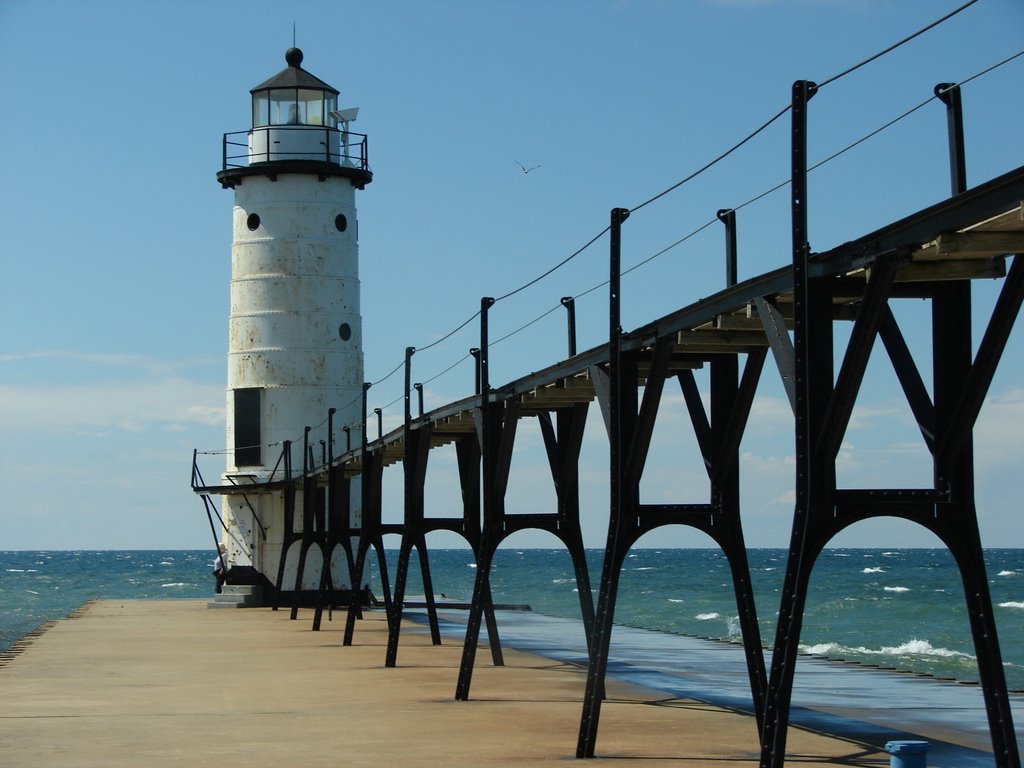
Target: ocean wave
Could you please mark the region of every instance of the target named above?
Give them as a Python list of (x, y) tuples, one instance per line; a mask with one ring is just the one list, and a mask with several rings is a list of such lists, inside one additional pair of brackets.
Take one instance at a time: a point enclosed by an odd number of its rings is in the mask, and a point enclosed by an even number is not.
[(887, 586), (883, 588), (885, 592), (901, 593), (905, 593), (911, 591), (910, 588), (901, 586), (895, 586), (891, 587)]
[(886, 571), (881, 567), (865, 567), (861, 572), (865, 574), (882, 573)]
[(697, 614), (694, 618), (697, 620), (703, 621), (719, 619), (722, 618), (720, 614), (716, 612), (706, 613)]
[(672, 603), (685, 603), (684, 599), (674, 598), (668, 598), (668, 601)]
[(827, 656), (840, 656), (854, 654), (877, 656), (904, 656), (908, 655), (947, 658), (975, 658), (972, 654), (941, 647), (935, 647), (928, 641), (915, 638), (896, 646), (886, 646), (876, 649), (869, 648), (864, 646), (848, 647), (837, 643), (831, 642), (800, 646), (801, 651), (808, 654)]
[(1011, 576), (1016, 575), (1016, 572), (1012, 570), (1002, 570), (996, 575), (1005, 577), (1006, 576)]
[(174, 583), (169, 583), (161, 584), (162, 589), (163, 588), (189, 587), (193, 585), (185, 582), (176, 582)]
[(1024, 601), (1009, 601), (998, 603), (999, 607), (1007, 608), (1011, 608), (1024, 609)]

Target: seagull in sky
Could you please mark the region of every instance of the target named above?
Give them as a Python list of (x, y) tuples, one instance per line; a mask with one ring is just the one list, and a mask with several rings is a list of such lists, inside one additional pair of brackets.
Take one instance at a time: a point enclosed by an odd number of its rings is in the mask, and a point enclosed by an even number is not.
[(528, 168), (522, 164), (517, 161), (514, 162), (519, 166), (525, 175), (532, 171), (540, 167), (540, 165), (535, 165)]

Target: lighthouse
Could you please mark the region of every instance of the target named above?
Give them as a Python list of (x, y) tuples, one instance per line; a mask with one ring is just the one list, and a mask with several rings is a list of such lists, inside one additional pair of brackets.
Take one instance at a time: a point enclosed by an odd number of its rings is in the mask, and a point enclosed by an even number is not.
[[(357, 109), (338, 109), (339, 91), (303, 69), (303, 51), (293, 47), (285, 53), (286, 68), (252, 89), (252, 121), (250, 129), (224, 134), (220, 184), (234, 193), (226, 404), (226, 465), (220, 485), (245, 490), (222, 495), (224, 538), (232, 563), (271, 585), (281, 576), (285, 591), (295, 587), (297, 550), (294, 528), (302, 521), (301, 498), (294, 500), (301, 507), (286, 516), (285, 492), (280, 485), (285, 473), (322, 459), (321, 444), (333, 438), (327, 434), (328, 409), (336, 409), (332, 421), (336, 433), (344, 429), (354, 446), (362, 437), (361, 399), (363, 368), (355, 194), (373, 179), (368, 164), (366, 136), (349, 131)], [(317, 564), (308, 562), (300, 589), (315, 589), (321, 572)], [(352, 508), (353, 524), (359, 524), (358, 502)]]

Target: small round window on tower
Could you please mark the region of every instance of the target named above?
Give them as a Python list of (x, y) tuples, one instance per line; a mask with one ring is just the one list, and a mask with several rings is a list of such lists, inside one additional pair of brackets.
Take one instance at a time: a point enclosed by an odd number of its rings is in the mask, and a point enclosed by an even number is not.
[(348, 341), (351, 337), (352, 333), (350, 325), (347, 323), (342, 323), (339, 327), (339, 337), (344, 341)]
[(344, 214), (338, 214), (335, 218), (335, 226), (338, 231), (342, 232), (346, 231), (348, 225), (347, 220)]
[(260, 225), (261, 221), (260, 217), (257, 213), (252, 213), (248, 215), (246, 222), (247, 226), (250, 231), (254, 231), (258, 229)]

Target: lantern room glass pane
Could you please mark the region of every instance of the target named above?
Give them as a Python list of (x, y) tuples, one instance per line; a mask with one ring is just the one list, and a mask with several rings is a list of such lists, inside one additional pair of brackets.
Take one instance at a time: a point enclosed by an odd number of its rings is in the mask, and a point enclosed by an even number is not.
[(300, 123), (310, 125), (323, 125), (324, 121), (323, 100), (324, 92), (319, 90), (299, 89), (297, 93), (297, 100)]
[(268, 91), (269, 99), (269, 124), (277, 125), (299, 124), (298, 107), (296, 101), (296, 89), (289, 89), (272, 89)]
[(269, 100), (267, 91), (262, 91), (253, 95), (253, 127), (265, 126), (269, 124)]

